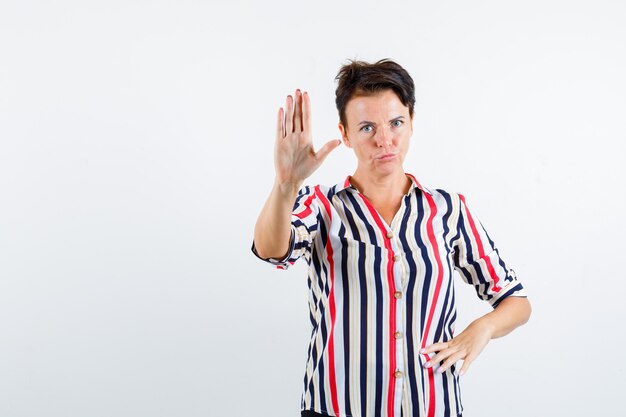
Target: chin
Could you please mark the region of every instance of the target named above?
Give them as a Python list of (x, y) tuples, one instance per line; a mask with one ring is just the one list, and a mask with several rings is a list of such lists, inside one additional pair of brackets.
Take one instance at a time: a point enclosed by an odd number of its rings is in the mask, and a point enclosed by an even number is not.
[(399, 168), (400, 169), (401, 169), (401, 165), (396, 161), (392, 162), (394, 163), (388, 162), (386, 162), (381, 164), (377, 164), (377, 166), (375, 166), (375, 171), (381, 174), (386, 175), (392, 174), (397, 172)]

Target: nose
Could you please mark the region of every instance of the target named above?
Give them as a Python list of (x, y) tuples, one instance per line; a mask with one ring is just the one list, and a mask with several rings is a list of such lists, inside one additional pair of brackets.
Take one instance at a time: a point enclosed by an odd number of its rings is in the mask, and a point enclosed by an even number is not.
[(378, 129), (375, 136), (376, 144), (379, 147), (387, 147), (391, 146), (392, 140), (392, 132), (388, 131), (386, 127), (383, 127)]

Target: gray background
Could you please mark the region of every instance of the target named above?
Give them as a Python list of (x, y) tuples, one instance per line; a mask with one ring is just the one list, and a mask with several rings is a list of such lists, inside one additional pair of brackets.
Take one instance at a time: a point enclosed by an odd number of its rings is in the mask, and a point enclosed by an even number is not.
[[(309, 329), (304, 262), (283, 273), (255, 259), (249, 250), (255, 218), (273, 184), (272, 151), (276, 110), (297, 87), (311, 92), (315, 141), (318, 145), (338, 136), (333, 77), (346, 59), (393, 58), (412, 73), (418, 89), (412, 145), (404, 167), (428, 187), (461, 191), (527, 289), (534, 311), (529, 323), (505, 338), (493, 340), (462, 379), (464, 416), (613, 415), (621, 411), (624, 370), (625, 273), (622, 267), (625, 224), (626, 5), (621, 1), (529, 1), (347, 2), (229, 1), (219, 5), (198, 1), (0, 2), (0, 416), (190, 416), (249, 415), (298, 416)], [(332, 185), (354, 171), (356, 158), (342, 145), (309, 181)], [(489, 309), (458, 276), (459, 330)]]

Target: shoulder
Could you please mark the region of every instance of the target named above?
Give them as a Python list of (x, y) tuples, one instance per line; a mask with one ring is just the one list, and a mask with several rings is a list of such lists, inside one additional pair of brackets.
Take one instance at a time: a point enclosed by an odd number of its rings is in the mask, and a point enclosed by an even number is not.
[(448, 190), (440, 188), (427, 188), (423, 187), (425, 192), (430, 195), (433, 200), (438, 203), (445, 204), (453, 206), (458, 206), (464, 197), (462, 193)]
[(424, 203), (428, 205), (438, 213), (446, 221), (452, 222), (452, 224), (457, 223), (463, 211), (464, 202), (463, 201), (464, 197), (462, 193), (456, 191), (452, 191), (448, 189), (436, 188), (427, 188), (423, 187), (423, 198), (425, 198)]
[(309, 184), (302, 186), (299, 190), (298, 195), (299, 197), (306, 196), (311, 196), (316, 199), (327, 200), (332, 200), (334, 196), (338, 194), (346, 188), (339, 184), (331, 186), (320, 184)]
[(430, 188), (428, 189), (434, 197), (435, 196), (446, 198), (453, 198), (459, 195), (459, 193), (439, 188)]
[(458, 200), (459, 193), (449, 191), (445, 189), (439, 188), (435, 188), (427, 187), (420, 182), (413, 174), (409, 173), (405, 173), (412, 182), (414, 187), (415, 192), (424, 196), (428, 199), (437, 202), (449, 202), (454, 200)]

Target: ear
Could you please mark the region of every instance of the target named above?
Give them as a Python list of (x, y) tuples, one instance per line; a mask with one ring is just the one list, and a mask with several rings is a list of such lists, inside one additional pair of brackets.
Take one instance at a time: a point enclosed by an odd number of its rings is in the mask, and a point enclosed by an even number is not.
[(346, 130), (341, 122), (338, 125), (339, 130), (341, 134), (343, 143), (346, 147), (351, 148), (351, 145), (349, 139), (348, 139)]

